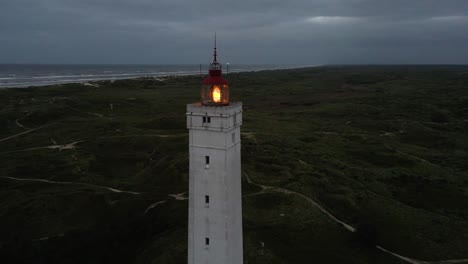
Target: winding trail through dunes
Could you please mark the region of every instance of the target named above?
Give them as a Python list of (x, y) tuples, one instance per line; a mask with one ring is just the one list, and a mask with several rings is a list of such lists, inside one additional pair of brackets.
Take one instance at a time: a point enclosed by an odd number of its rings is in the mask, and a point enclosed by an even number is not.
[(344, 227), (349, 231), (352, 232), (356, 232), (356, 228), (355, 228), (348, 224), (342, 221), (337, 218), (332, 214), (329, 212), (317, 202), (310, 198), (305, 195), (286, 189), (280, 188), (274, 188), (273, 191), (275, 191), (287, 194), (293, 194), (298, 196), (306, 200), (311, 204), (318, 208), (321, 212), (325, 214), (330, 218), (337, 223), (338, 223)]
[(28, 114), (23, 117), (19, 118), (15, 120), (16, 125), (24, 129), (28, 129), (28, 128), (21, 124), (19, 121), (31, 115), (33, 112), (28, 112)]
[(97, 113), (89, 112), (87, 112), (85, 113), (91, 115), (96, 116), (102, 118), (109, 118), (104, 116), (104, 115)]
[[(117, 193), (122, 193), (135, 195), (139, 195), (142, 193), (138, 192), (121, 190), (107, 186), (103, 186), (85, 183), (71, 182), (52, 181), (44, 179), (30, 178), (19, 178), (4, 176), (0, 176), (0, 178), (12, 180), (17, 181), (23, 181), (36, 182), (52, 184), (73, 185), (78, 185), (91, 187), (105, 189), (112, 192)], [(178, 201), (189, 200), (186, 196), (187, 192), (176, 194), (168, 194), (168, 196), (173, 198)], [(148, 206), (145, 211), (144, 214), (148, 213), (149, 211), (158, 206), (167, 202), (167, 200), (161, 200), (163, 201), (158, 201)]]
[(416, 156), (403, 152), (400, 151), (385, 144), (384, 146), (388, 149), (395, 152), (400, 154), (403, 155), (404, 155), (417, 160), (422, 162), (429, 163), (430, 163), (430, 162), (426, 160)]
[(19, 119), (16, 119), (15, 121), (16, 125), (24, 129), (27, 129), (25, 126), (20, 123), (19, 124)]
[(30, 129), (26, 131), (10, 136), (2, 139), (0, 139), (0, 142), (2, 142), (19, 136), (30, 133), (37, 130), (50, 126), (56, 123), (52, 123), (50, 124), (44, 125), (36, 128)]
[(293, 194), (298, 196), (304, 199), (317, 208), (323, 213), (325, 214), (337, 223), (338, 223), (344, 227), (349, 231), (351, 232), (355, 232), (356, 230), (355, 228), (348, 224), (340, 220), (328, 211), (316, 201), (304, 195), (297, 192), (282, 188), (276, 187), (268, 186), (257, 184), (252, 182), (249, 175), (244, 171), (243, 172), (245, 176), (246, 174), (246, 177), (247, 181), (251, 184), (256, 185), (262, 188), (262, 191), (254, 194), (258, 194), (263, 193), (267, 190), (288, 194)]
[[(184, 195), (188, 193), (186, 192), (182, 192), (184, 193), (174, 194), (169, 194), (167, 195), (173, 198), (178, 201), (180, 201), (189, 200), (187, 199), (189, 198)], [(144, 214), (148, 213), (149, 211), (158, 206), (167, 202), (167, 200), (160, 200), (162, 201), (158, 201), (148, 206), (145, 211)]]
[[(341, 225), (346, 229), (351, 232), (357, 232), (356, 228), (336, 218), (333, 214), (328, 211), (316, 201), (309, 197), (300, 193), (287, 189), (272, 186), (268, 186), (259, 184), (252, 182), (249, 175), (244, 171), (242, 171), (246, 177), (247, 182), (253, 185), (259, 186), (263, 189), (256, 193), (245, 195), (244, 197), (252, 196), (262, 194), (269, 190), (282, 193), (296, 195), (304, 199), (313, 206), (317, 208), (335, 222)], [(443, 260), (439, 261), (426, 261), (415, 259), (397, 254), (378, 245), (376, 245), (376, 248), (399, 259), (411, 264), (447, 264), (468, 263), (468, 259)]]
[(182, 201), (183, 200), (189, 200), (187, 199), (189, 198), (184, 195), (188, 192), (182, 192), (184, 193), (174, 194), (169, 194), (168, 196), (172, 197), (176, 200)]
[(87, 140), (82, 140), (80, 141), (76, 141), (68, 144), (60, 145), (53, 145), (41, 147), (36, 147), (18, 150), (9, 151), (5, 152), (0, 152), (0, 154), (5, 154), (19, 152), (31, 151), (35, 150), (44, 149), (58, 149), (59, 151), (66, 150), (75, 149), (77, 144), (81, 143), (86, 141)]
[(129, 191), (125, 191), (117, 189), (111, 187), (96, 185), (86, 183), (72, 182), (68, 182), (52, 181), (43, 179), (31, 178), (19, 178), (3, 176), (0, 176), (0, 178), (18, 181), (23, 181), (36, 182), (52, 184), (71, 185), (78, 185), (91, 187), (105, 189), (115, 193), (123, 193), (135, 195), (139, 195), (141, 193), (137, 192)]
[(376, 246), (376, 248), (384, 252), (394, 256), (402, 260), (412, 264), (447, 264), (464, 263), (468, 263), (468, 259), (447, 260), (437, 261), (426, 261), (418, 260), (403, 256), (400, 255), (390, 251), (380, 246)]
[(167, 200), (161, 200), (163, 201), (159, 201), (152, 204), (147, 207), (144, 213), (145, 214), (147, 213), (152, 209), (162, 204), (167, 202)]
[[(85, 183), (71, 182), (52, 181), (44, 179), (30, 178), (19, 178), (4, 176), (0, 176), (0, 178), (12, 180), (17, 181), (21, 181), (36, 182), (52, 184), (73, 185), (78, 185), (91, 187), (105, 189), (112, 192), (117, 193), (122, 193), (135, 195), (139, 195), (142, 193), (138, 192), (121, 190), (107, 186), (103, 186)], [(189, 200), (186, 196), (187, 192), (176, 194), (168, 194), (168, 196), (173, 198), (178, 201)], [(149, 211), (158, 206), (167, 202), (167, 200), (161, 200), (163, 201), (158, 201), (148, 206), (145, 211), (144, 214), (148, 213)]]

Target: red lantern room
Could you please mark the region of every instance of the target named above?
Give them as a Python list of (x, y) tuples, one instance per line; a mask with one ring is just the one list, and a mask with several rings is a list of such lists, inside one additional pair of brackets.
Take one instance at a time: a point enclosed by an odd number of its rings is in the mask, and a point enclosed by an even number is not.
[(201, 104), (208, 106), (221, 106), (229, 104), (229, 86), (226, 80), (222, 76), (222, 65), (217, 62), (216, 36), (215, 36), (214, 59), (209, 68), (209, 74), (203, 81), (201, 92)]

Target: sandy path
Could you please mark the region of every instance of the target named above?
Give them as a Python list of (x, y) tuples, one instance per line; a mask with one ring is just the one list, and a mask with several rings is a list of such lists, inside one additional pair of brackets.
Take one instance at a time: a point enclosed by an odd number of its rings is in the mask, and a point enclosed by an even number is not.
[(256, 186), (261, 187), (261, 190), (258, 192), (250, 194), (244, 195), (242, 196), (245, 197), (246, 197), (258, 195), (265, 193), (268, 189), (272, 189), (268, 186), (267, 186), (255, 183), (252, 182), (249, 175), (244, 171), (242, 171), (246, 177), (248, 183)]
[(422, 162), (429, 163), (430, 163), (430, 162), (426, 160), (416, 156), (406, 153), (399, 151), (398, 150), (387, 145), (383, 145), (390, 150), (400, 154), (403, 155), (404, 155), (417, 160)]
[[(167, 195), (173, 198), (178, 201), (188, 200), (188, 197), (184, 196), (188, 193), (186, 192), (182, 192), (184, 193), (174, 194), (169, 194)], [(148, 206), (145, 211), (144, 214), (148, 213), (150, 210), (158, 206), (167, 202), (167, 200), (161, 200), (163, 201), (158, 201)]]
[(16, 125), (24, 129), (27, 129), (25, 126), (20, 123), (19, 124), (19, 119), (16, 119), (15, 121)]
[(323, 213), (325, 214), (334, 221), (339, 224), (346, 228), (348, 231), (352, 232), (356, 232), (356, 228), (355, 228), (348, 224), (342, 221), (337, 218), (323, 207), (317, 202), (314, 200), (305, 195), (301, 194), (297, 192), (286, 189), (280, 188), (275, 188), (272, 190), (279, 192), (287, 194), (293, 194), (298, 196), (306, 200), (317, 208)]
[(28, 130), (11, 136), (1, 139), (0, 138), (0, 142), (2, 142), (19, 136), (30, 133), (37, 130), (50, 126), (56, 123), (52, 123), (50, 124), (49, 124), (35, 128), (31, 129)]
[(188, 192), (182, 192), (184, 193), (174, 194), (169, 194), (168, 196), (172, 197), (176, 200), (182, 201), (183, 200), (189, 200), (187, 199), (189, 198), (184, 195)]
[(0, 176), (0, 178), (13, 180), (18, 181), (25, 181), (36, 182), (53, 184), (72, 185), (78, 185), (92, 187), (104, 189), (106, 189), (112, 192), (119, 193), (124, 193), (136, 195), (138, 195), (141, 193), (130, 191), (125, 191), (105, 186), (95, 185), (86, 183), (72, 182), (68, 182), (52, 181), (43, 179), (31, 178), (19, 178), (3, 176)]
[(28, 114), (23, 117), (16, 119), (15, 122), (17, 125), (18, 126), (24, 129), (28, 129), (28, 128), (21, 124), (19, 121), (31, 115), (33, 112), (28, 112)]
[[(356, 228), (340, 220), (333, 215), (324, 208), (316, 201), (309, 197), (300, 193), (290, 190), (282, 188), (275, 187), (258, 184), (252, 182), (249, 175), (244, 171), (243, 172), (246, 177), (248, 183), (261, 187), (262, 191), (252, 194), (246, 196), (258, 195), (266, 192), (266, 190), (270, 190), (287, 194), (291, 194), (296, 195), (304, 199), (312, 205), (317, 208), (335, 222), (341, 225), (351, 232), (357, 232)], [(411, 264), (449, 264), (464, 263), (468, 263), (468, 259), (445, 260), (437, 261), (427, 261), (419, 260), (397, 254), (378, 245), (375, 247), (383, 252), (384, 252), (400, 259)]]
[(35, 150), (44, 149), (58, 149), (59, 151), (66, 150), (75, 149), (77, 144), (81, 143), (86, 141), (87, 140), (84, 140), (80, 141), (76, 141), (68, 144), (60, 145), (53, 145), (41, 147), (36, 147), (18, 150), (4, 152), (0, 152), (0, 154), (5, 154), (19, 152), (31, 151)]
[(298, 196), (306, 200), (311, 204), (317, 208), (323, 213), (325, 214), (334, 221), (345, 227), (348, 231), (355, 232), (356, 230), (355, 228), (348, 224), (340, 220), (328, 211), (316, 201), (304, 195), (297, 192), (282, 188), (257, 184), (252, 182), (250, 178), (246, 172), (243, 172), (246, 177), (247, 181), (251, 184), (253, 184), (261, 187), (262, 191), (256, 194), (264, 193), (267, 190), (271, 190), (277, 192), (288, 194), (293, 194)]
[(84, 112), (87, 114), (95, 116), (102, 118), (109, 118), (107, 117), (106, 117), (103, 115), (102, 114), (89, 112)]
[(377, 246), (375, 247), (384, 252), (394, 256), (402, 260), (412, 264), (449, 264), (464, 263), (468, 263), (468, 259), (447, 260), (437, 261), (426, 261), (414, 259), (397, 254), (386, 249), (380, 246)]
[(144, 213), (145, 214), (147, 213), (152, 209), (168, 201), (166, 200), (161, 200), (163, 201), (159, 201), (155, 203), (154, 203), (147, 207)]

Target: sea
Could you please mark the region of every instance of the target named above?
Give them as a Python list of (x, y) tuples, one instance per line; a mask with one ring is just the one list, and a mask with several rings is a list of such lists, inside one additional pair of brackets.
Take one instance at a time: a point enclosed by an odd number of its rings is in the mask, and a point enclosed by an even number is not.
[[(71, 83), (80, 83), (103, 80), (112, 80), (127, 79), (143, 77), (152, 77), (175, 76), (187, 75), (206, 74), (209, 65), (116, 65), (87, 65), (29, 64), (0, 64), (0, 88), (16, 88)], [(254, 71), (297, 68), (310, 66), (308, 65), (282, 65), (278, 64), (258, 65), (226, 64), (222, 66), (224, 74), (228, 73)]]

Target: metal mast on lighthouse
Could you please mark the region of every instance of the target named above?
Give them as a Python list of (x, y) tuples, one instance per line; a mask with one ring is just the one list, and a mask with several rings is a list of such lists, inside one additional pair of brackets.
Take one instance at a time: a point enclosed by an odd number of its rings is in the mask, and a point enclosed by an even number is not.
[(216, 40), (216, 33), (215, 31), (214, 42), (214, 62), (217, 63), (217, 50), (216, 43), (217, 45)]
[(242, 210), (241, 179), (241, 152), (240, 129), (242, 122), (242, 102), (229, 102), (229, 85), (222, 75), (222, 69), (217, 60), (216, 36), (215, 35), (213, 61), (210, 65), (208, 75), (202, 82), (200, 102), (187, 105), (187, 127), (189, 131), (189, 208), (188, 231), (188, 264), (243, 264)]
[(201, 103), (204, 105), (229, 105), (229, 86), (227, 81), (223, 78), (222, 73), (222, 66), (217, 60), (216, 33), (215, 35), (213, 55), (213, 62), (210, 64), (208, 76), (203, 80), (203, 84), (201, 92)]

